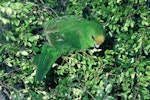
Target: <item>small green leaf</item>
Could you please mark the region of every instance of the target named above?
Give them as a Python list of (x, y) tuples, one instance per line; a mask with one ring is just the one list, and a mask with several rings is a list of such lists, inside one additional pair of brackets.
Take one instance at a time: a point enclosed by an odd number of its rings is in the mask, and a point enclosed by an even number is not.
[(96, 99), (97, 100), (102, 100), (105, 95), (105, 92), (102, 90), (97, 90)]
[(106, 100), (115, 100), (115, 98), (111, 96), (107, 96), (103, 99)]
[(142, 26), (143, 25), (149, 26), (149, 23), (145, 20), (143, 20), (142, 22)]
[(12, 10), (9, 6), (7, 9), (6, 7), (6, 13), (10, 15), (12, 14)]
[(12, 41), (16, 41), (16, 38), (14, 36), (10, 36), (10, 38)]
[(126, 25), (125, 27), (124, 25), (123, 30), (128, 31), (128, 27)]
[(21, 54), (24, 56), (28, 56), (29, 55), (27, 51), (21, 51)]
[(105, 89), (106, 93), (109, 94), (112, 90), (112, 86), (113, 88), (112, 84), (108, 84)]
[(9, 42), (9, 37), (8, 36), (5, 37), (7, 42), (8, 40)]
[(19, 20), (15, 20), (14, 23), (17, 27), (20, 23), (20, 21)]
[(2, 56), (0, 56), (0, 62), (2, 62)]
[(35, 35), (37, 36), (33, 36), (28, 39), (30, 40), (28, 41), (33, 42), (39, 39), (39, 35)]
[(89, 97), (87, 96), (85, 96), (81, 99), (84, 100), (89, 100)]
[(27, 42), (27, 46), (31, 47), (33, 45), (29, 42)]

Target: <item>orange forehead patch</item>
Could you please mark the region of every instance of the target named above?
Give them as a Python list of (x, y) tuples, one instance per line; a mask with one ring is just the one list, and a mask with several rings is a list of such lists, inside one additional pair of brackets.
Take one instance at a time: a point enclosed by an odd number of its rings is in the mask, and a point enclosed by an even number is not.
[(96, 37), (95, 41), (97, 45), (101, 45), (104, 41), (105, 39), (104, 35), (100, 35)]

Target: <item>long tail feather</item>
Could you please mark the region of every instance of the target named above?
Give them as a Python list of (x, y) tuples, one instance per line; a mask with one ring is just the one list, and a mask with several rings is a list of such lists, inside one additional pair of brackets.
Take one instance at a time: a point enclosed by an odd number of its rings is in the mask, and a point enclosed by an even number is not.
[(57, 50), (54, 48), (49, 47), (44, 45), (42, 48), (42, 50), (41, 54), (37, 55), (34, 60), (34, 62), (37, 66), (39, 68), (37, 68), (35, 80), (37, 81), (41, 81), (51, 68), (54, 62), (61, 56), (62, 52)]

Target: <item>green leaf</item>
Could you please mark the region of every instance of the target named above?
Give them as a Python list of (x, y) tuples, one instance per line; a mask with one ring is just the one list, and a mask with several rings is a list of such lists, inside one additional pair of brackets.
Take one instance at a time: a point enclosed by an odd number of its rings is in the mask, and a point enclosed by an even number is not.
[(39, 35), (35, 35), (37, 36), (33, 36), (29, 37), (29, 41), (32, 42), (37, 41), (39, 39)]
[(112, 87), (112, 84), (108, 84), (105, 89), (105, 90), (107, 94), (111, 93), (113, 85)]
[(34, 6), (35, 4), (31, 2), (27, 2), (27, 6), (26, 6), (28, 9)]
[(10, 36), (10, 38), (12, 41), (16, 41), (16, 38), (14, 36)]
[(90, 100), (88, 96), (85, 96), (81, 99), (84, 100)]
[(11, 15), (13, 11), (12, 10), (9, 6), (7, 9), (6, 7), (6, 13), (9, 15)]
[(105, 95), (105, 92), (102, 90), (97, 90), (96, 99), (97, 100), (102, 100)]
[[(106, 96), (103, 100), (116, 100), (114, 97), (110, 96)], [(99, 100), (100, 100), (100, 99), (99, 98)]]
[(2, 62), (2, 56), (0, 56), (0, 62)]
[(21, 54), (24, 56), (28, 56), (29, 55), (27, 51), (21, 51)]
[(19, 26), (20, 22), (19, 20), (14, 20), (14, 24), (17, 26)]

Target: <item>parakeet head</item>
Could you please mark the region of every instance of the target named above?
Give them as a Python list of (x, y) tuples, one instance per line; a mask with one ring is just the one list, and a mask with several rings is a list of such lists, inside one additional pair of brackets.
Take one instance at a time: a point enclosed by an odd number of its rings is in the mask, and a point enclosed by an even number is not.
[(105, 38), (105, 31), (102, 26), (98, 23), (90, 21), (86, 24), (87, 26), (88, 33), (87, 34), (89, 39), (90, 37), (89, 41), (90, 42), (88, 42), (91, 47), (99, 48), (100, 45), (104, 42)]
[(92, 38), (94, 42), (94, 46), (97, 48), (99, 48), (100, 45), (104, 42), (105, 38), (106, 37), (102, 34), (95, 36), (92, 35)]
[(78, 33), (82, 33), (84, 34), (80, 34), (80, 39), (82, 40), (80, 40), (82, 44), (82, 48), (86, 48), (93, 47), (97, 48), (103, 43), (105, 39), (105, 34), (104, 36), (105, 32), (103, 28), (100, 24), (95, 22), (89, 21), (85, 20), (87, 21), (85, 21), (81, 23), (83, 25), (80, 25), (80, 31), (82, 31)]

